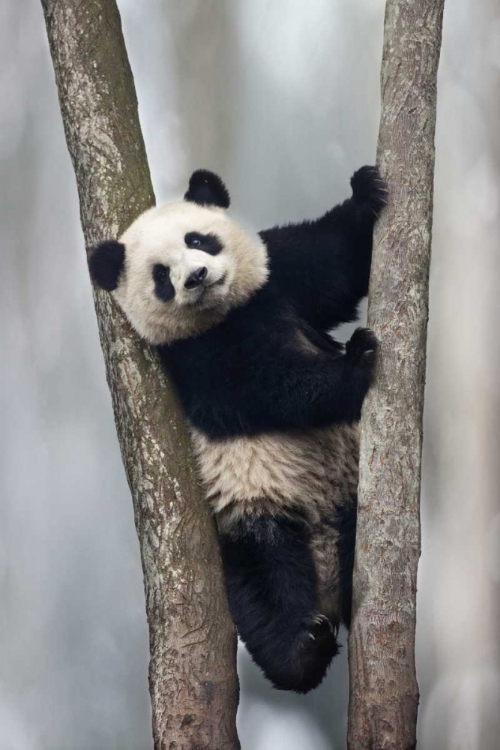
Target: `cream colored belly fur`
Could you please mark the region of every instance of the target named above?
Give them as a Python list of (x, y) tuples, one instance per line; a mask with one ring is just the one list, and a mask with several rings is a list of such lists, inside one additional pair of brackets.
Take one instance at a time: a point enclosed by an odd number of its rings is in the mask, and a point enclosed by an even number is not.
[(277, 433), (212, 441), (193, 429), (193, 439), (202, 481), (205, 487), (207, 497), (216, 515), (220, 532), (228, 531), (242, 514), (269, 512), (277, 514), (296, 509), (305, 515), (312, 534), (311, 543), (319, 580), (319, 597), (318, 608), (326, 614), (333, 615), (337, 609), (338, 582), (337, 531), (330, 523), (335, 517), (335, 507), (348, 505), (357, 491), (358, 469), (358, 425), (337, 425), (300, 433)]

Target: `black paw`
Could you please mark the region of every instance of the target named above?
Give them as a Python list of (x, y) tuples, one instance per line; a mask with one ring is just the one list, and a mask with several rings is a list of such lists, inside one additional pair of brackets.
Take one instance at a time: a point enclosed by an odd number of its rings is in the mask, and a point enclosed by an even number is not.
[(347, 385), (348, 401), (350, 408), (350, 416), (348, 421), (359, 421), (361, 414), (361, 410), (364, 398), (373, 381), (378, 347), (378, 342), (373, 332), (365, 328), (358, 328), (346, 345), (346, 353), (345, 357)]
[(338, 623), (334, 626), (327, 616), (315, 612), (302, 622), (294, 650), (290, 655), (287, 665), (286, 679), (279, 682), (274, 681), (276, 687), (283, 689), (290, 689), (298, 693), (306, 693), (318, 686), (323, 679), (333, 657), (338, 654), (340, 648), (337, 641), (338, 629)]
[(307, 633), (307, 637), (305, 639), (305, 643), (310, 645), (314, 642), (320, 643), (323, 641), (330, 641), (332, 637), (336, 638), (338, 631), (338, 626), (334, 627), (328, 617), (322, 614), (315, 614), (310, 618), (303, 622), (303, 626)]
[(373, 220), (377, 219), (388, 200), (388, 190), (385, 182), (381, 177), (378, 167), (374, 166), (364, 166), (355, 172), (351, 179), (351, 185), (353, 193), (353, 198), (359, 209), (364, 213), (369, 212)]
[(260, 639), (258, 649), (251, 648), (251, 644), (246, 641), (246, 645), (255, 661), (277, 689), (294, 691), (298, 693), (306, 693), (318, 686), (322, 681), (333, 658), (339, 651), (339, 645), (337, 641), (338, 624), (333, 625), (329, 618), (316, 612), (312, 612), (300, 622), (290, 623), (292, 627), (288, 630), (273, 631), (271, 640), (263, 645)]
[(357, 328), (354, 333), (346, 345), (346, 357), (351, 365), (358, 366), (372, 371), (375, 364), (378, 347), (378, 342), (374, 333), (369, 328)]

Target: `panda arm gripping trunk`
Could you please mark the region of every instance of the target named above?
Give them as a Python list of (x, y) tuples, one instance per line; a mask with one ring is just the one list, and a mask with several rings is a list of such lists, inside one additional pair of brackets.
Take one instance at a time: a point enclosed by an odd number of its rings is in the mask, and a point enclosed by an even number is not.
[(367, 295), (372, 251), (372, 237), (374, 224), (386, 202), (387, 190), (376, 167), (364, 166), (357, 170), (351, 178), (352, 196), (317, 219), (270, 229), (259, 233), (269, 249), (271, 274), (293, 304), (298, 314), (313, 327), (328, 331), (342, 323), (356, 320), (358, 315), (358, 302)]
[[(157, 749), (175, 746), (179, 750), (201, 747), (237, 750), (239, 746), (235, 725), (238, 691), (235, 657), (235, 631), (227, 606), (215, 526), (197, 483), (184, 420), (162, 368), (148, 345), (139, 340), (110, 296), (97, 288), (94, 297), (101, 341), (124, 465), (133, 499), (143, 567), (150, 638), (149, 686), (151, 695), (154, 745)], [(138, 116), (136, 96), (115, 0), (42, 0), (67, 142), (77, 179), (82, 225), (87, 246), (121, 233), (137, 215), (155, 203)]]

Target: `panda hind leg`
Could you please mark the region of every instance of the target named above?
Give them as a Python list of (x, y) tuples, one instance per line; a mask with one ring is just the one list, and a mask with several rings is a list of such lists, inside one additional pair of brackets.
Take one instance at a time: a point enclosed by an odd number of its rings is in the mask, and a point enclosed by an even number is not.
[(307, 528), (302, 519), (265, 514), (243, 516), (220, 535), (221, 546), (231, 611), (239, 634), (253, 659), (276, 688), (304, 693), (318, 686), (324, 677), (332, 659), (338, 653), (337, 626), (315, 609), (317, 585), (315, 568), (310, 549)]

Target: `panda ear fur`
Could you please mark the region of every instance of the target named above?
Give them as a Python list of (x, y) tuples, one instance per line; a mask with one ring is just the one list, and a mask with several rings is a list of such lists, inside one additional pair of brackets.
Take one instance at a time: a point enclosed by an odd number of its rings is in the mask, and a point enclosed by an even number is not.
[(201, 169), (194, 172), (190, 178), (188, 190), (185, 194), (184, 199), (201, 205), (211, 205), (227, 209), (230, 204), (230, 196), (224, 183), (220, 177), (209, 170)]
[(88, 249), (88, 264), (91, 278), (94, 283), (101, 288), (107, 291), (112, 291), (117, 288), (121, 272), (124, 266), (125, 254), (125, 247), (121, 242), (111, 240), (102, 242), (96, 246)]

